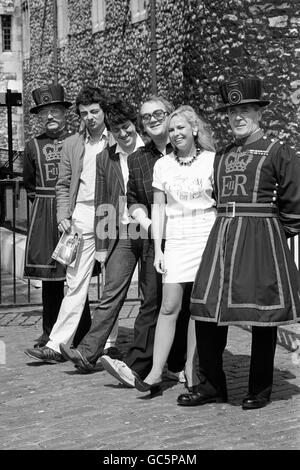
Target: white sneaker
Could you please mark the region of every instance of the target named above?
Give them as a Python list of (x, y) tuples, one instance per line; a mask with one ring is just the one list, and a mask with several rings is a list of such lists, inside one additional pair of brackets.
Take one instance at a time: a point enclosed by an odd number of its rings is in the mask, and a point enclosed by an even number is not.
[(107, 355), (103, 355), (100, 359), (104, 369), (108, 372), (123, 384), (129, 387), (134, 388), (135, 384), (135, 377), (131, 369), (122, 361), (117, 359), (113, 359)]
[(186, 381), (185, 373), (184, 370), (177, 372), (170, 371), (169, 369), (166, 369), (165, 374), (164, 372), (165, 377), (171, 380), (177, 381), (181, 383), (185, 383)]

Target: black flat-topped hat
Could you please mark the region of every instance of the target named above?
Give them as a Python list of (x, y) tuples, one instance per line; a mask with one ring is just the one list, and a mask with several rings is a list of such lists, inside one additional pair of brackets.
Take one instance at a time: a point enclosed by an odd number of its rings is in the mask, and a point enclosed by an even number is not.
[(51, 85), (46, 85), (38, 88), (32, 91), (33, 98), (36, 105), (30, 109), (30, 113), (37, 114), (39, 110), (45, 106), (50, 105), (62, 105), (68, 109), (73, 103), (64, 100), (64, 89), (62, 85), (58, 84), (49, 84)]
[(238, 79), (227, 82), (220, 83), (220, 92), (224, 105), (216, 109), (216, 111), (223, 112), (234, 106), (248, 104), (257, 104), (262, 107), (267, 105), (271, 102), (261, 98), (262, 92), (262, 81), (257, 78), (247, 78), (243, 79)]

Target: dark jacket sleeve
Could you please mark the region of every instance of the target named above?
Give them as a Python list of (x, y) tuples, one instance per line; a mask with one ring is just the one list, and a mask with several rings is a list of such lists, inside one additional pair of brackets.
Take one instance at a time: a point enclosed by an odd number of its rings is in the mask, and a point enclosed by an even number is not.
[[(139, 161), (139, 158), (144, 155), (140, 153), (145, 151), (140, 149), (134, 153), (128, 158), (128, 162), (129, 176), (127, 186), (127, 204), (129, 215), (132, 216), (133, 212), (137, 209), (142, 209), (146, 216), (151, 220), (151, 206), (148, 202), (147, 197), (145, 191), (145, 182)], [(150, 224), (145, 235), (146, 237), (151, 238), (151, 226)], [(144, 230), (141, 226), (141, 230), (144, 234)], [(152, 184), (151, 186), (151, 194), (152, 192)]]
[(25, 145), (24, 153), (23, 168), (23, 180), (26, 191), (30, 200), (33, 201), (35, 197), (36, 185), (36, 167), (35, 150), (34, 146), (33, 141), (31, 141)]
[[(151, 218), (151, 212), (145, 191), (145, 180), (144, 175), (142, 171), (140, 163), (140, 159), (144, 157), (144, 148), (139, 149), (128, 157), (128, 166), (129, 174), (127, 186), (127, 205), (130, 216), (134, 210), (138, 208), (142, 208), (149, 218)], [(152, 183), (151, 185), (151, 194), (152, 192)]]
[(135, 175), (136, 171), (135, 166), (135, 154), (133, 154), (128, 157), (128, 166), (129, 174), (127, 186), (127, 194), (126, 192), (127, 200), (127, 206), (130, 213), (130, 207), (138, 203), (137, 190), (137, 183)]
[(286, 144), (278, 143), (278, 146), (275, 150), (276, 152), (274, 160), (274, 164), (276, 169), (277, 179), (277, 191), (279, 214), (279, 218), (282, 225), (287, 236), (290, 237), (300, 233), (300, 161), (293, 150)]
[(96, 172), (95, 195), (95, 248), (96, 252), (108, 250), (109, 242), (109, 226), (112, 225), (115, 229), (115, 224), (112, 219), (114, 215), (109, 212), (113, 208), (108, 205), (108, 191), (105, 173), (105, 166), (108, 156), (108, 149), (106, 148), (96, 156)]

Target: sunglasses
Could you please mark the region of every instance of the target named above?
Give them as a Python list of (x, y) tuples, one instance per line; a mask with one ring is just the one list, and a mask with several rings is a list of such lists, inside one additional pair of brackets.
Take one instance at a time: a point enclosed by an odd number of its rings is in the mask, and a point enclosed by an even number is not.
[(163, 110), (155, 110), (152, 114), (148, 113), (141, 115), (141, 118), (144, 124), (149, 124), (152, 118), (152, 117), (156, 120), (160, 122), (162, 122), (168, 114), (169, 113)]

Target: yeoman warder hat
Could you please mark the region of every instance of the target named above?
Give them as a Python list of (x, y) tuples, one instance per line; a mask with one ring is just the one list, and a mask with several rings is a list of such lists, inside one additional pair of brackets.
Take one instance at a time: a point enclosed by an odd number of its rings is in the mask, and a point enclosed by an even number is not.
[(228, 108), (238, 105), (249, 104), (257, 104), (262, 107), (268, 105), (270, 101), (261, 99), (262, 91), (262, 83), (260, 79), (256, 78), (246, 78), (244, 79), (238, 79), (227, 82), (223, 82), (220, 86), (220, 91), (221, 95), (224, 105), (215, 110), (221, 112), (227, 111)]
[(30, 113), (37, 114), (40, 109), (47, 105), (62, 105), (68, 109), (73, 103), (64, 100), (64, 89), (62, 85), (58, 84), (49, 84), (51, 85), (46, 85), (36, 89), (32, 91), (33, 98), (36, 105), (30, 109)]

